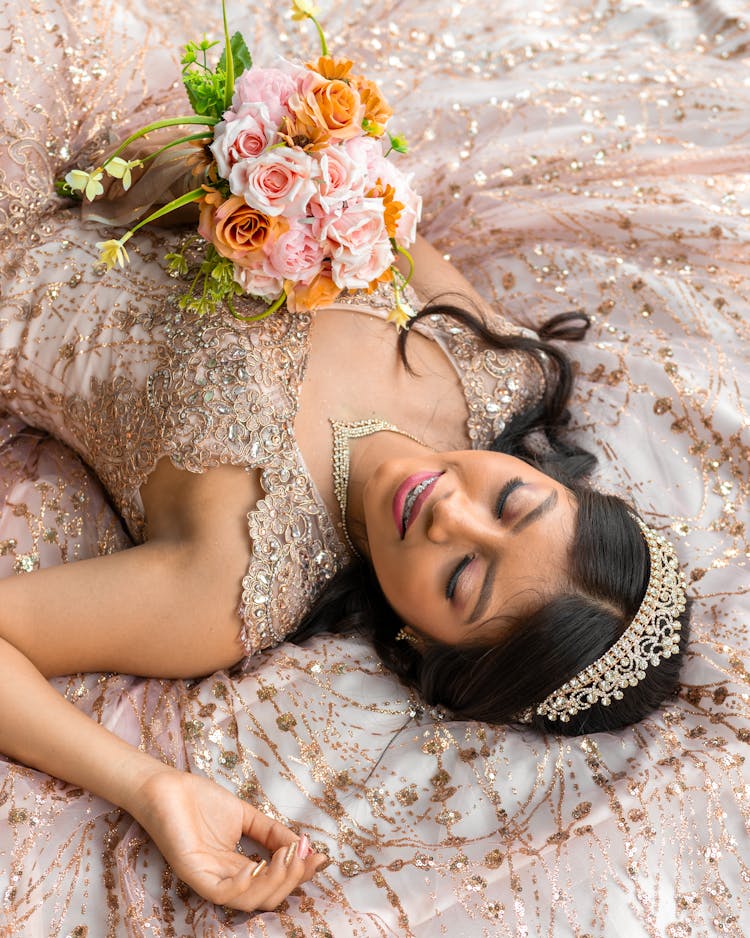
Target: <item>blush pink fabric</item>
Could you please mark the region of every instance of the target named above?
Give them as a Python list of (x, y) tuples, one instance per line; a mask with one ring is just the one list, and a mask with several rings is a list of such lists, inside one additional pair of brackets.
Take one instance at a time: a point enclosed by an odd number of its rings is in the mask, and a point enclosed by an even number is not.
[[(505, 936), (742, 936), (750, 931), (747, 761), (750, 739), (750, 576), (748, 572), (749, 160), (748, 7), (732, 0), (677, 5), (666, 0), (498, 3), (432, 4), (419, 0), (359, 6), (336, 1), (324, 7), (327, 32), (385, 91), (413, 148), (408, 162), (425, 205), (422, 229), (511, 320), (534, 326), (558, 312), (581, 307), (595, 318), (589, 341), (571, 349), (580, 364), (575, 420), (578, 436), (601, 454), (600, 486), (631, 496), (650, 523), (674, 539), (694, 597), (693, 632), (679, 697), (637, 727), (573, 740), (538, 736), (522, 728), (452, 722), (426, 710), (381, 668), (362, 641), (321, 637), (301, 647), (281, 645), (251, 659), (245, 669), (186, 683), (89, 674), (55, 681), (57, 688), (115, 732), (181, 768), (208, 775), (311, 837), (335, 862), (277, 911), (248, 916), (214, 907), (177, 882), (137, 823), (111, 804), (7, 760), (0, 760), (0, 934), (142, 936)], [(22, 268), (49, 292), (75, 298), (76, 284), (65, 277), (65, 246), (31, 272), (25, 251), (58, 208), (51, 180), (133, 126), (174, 108), (179, 41), (220, 32), (215, 3), (157, 7), (141, 1), (42, 2), (8, 7), (4, 18), (0, 238), (4, 283)], [(128, 539), (94, 476), (59, 443), (11, 418), (2, 425), (0, 559), (4, 575), (124, 548)], [(283, 4), (235, 1), (229, 26), (243, 29), (258, 58), (317, 51), (313, 29), (289, 22)], [(161, 251), (163, 235), (150, 231), (144, 250)], [(4, 305), (0, 328), (19, 312)]]

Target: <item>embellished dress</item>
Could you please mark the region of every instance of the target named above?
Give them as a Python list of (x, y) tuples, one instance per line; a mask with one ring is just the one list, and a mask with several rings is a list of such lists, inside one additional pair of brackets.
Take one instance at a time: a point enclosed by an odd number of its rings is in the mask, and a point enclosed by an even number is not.
[[(250, 561), (237, 593), (242, 640), (248, 655), (277, 643), (292, 631), (326, 582), (348, 560), (348, 551), (306, 466), (293, 432), (299, 391), (305, 376), (312, 315), (282, 312), (252, 325), (240, 322), (228, 313), (202, 317), (181, 312), (175, 300), (183, 285), (168, 278), (147, 241), (126, 271), (97, 272), (92, 266), (95, 232), (79, 223), (75, 209), (62, 211), (41, 226), (37, 242), (10, 283), (0, 331), (0, 406), (29, 426), (46, 431), (76, 452), (100, 479), (135, 543), (145, 539), (146, 523), (140, 489), (162, 457), (188, 472), (203, 472), (219, 465), (234, 465), (258, 472), (264, 495), (247, 513)], [(469, 415), (467, 433), (474, 447), (486, 447), (513, 412), (525, 406), (538, 394), (539, 371), (523, 353), (499, 353), (483, 345), (467, 330), (436, 314), (416, 328), (439, 344), (459, 375)], [(348, 295), (334, 305), (340, 315), (364, 314), (385, 317), (393, 302), (390, 286), (370, 295)], [(263, 309), (261, 302), (245, 298), (241, 312), (247, 316)], [(162, 239), (177, 238), (176, 233), (158, 233)], [(26, 558), (24, 569), (34, 569), (34, 560)]]
[[(0, 756), (0, 935), (90, 938), (287, 938), (291, 936), (609, 938), (745, 938), (750, 932), (750, 628), (750, 332), (748, 3), (732, 0), (519, 3), (515, 0), (447, 2), (331, 2), (320, 5), (339, 48), (383, 88), (412, 147), (408, 162), (428, 208), (423, 230), (486, 297), (496, 297), (513, 320), (535, 322), (577, 307), (595, 317), (587, 341), (568, 348), (579, 364), (573, 409), (577, 441), (600, 455), (599, 486), (632, 498), (651, 525), (668, 533), (691, 574), (692, 636), (680, 694), (636, 726), (573, 740), (510, 727), (438, 719), (380, 664), (369, 642), (357, 636), (318, 635), (298, 647), (284, 643), (191, 684), (115, 674), (54, 678), (53, 685), (86, 714), (153, 756), (214, 780), (328, 849), (334, 863), (272, 912), (232, 915), (184, 888), (137, 822), (108, 802)], [(156, 260), (172, 249), (170, 234), (149, 229), (128, 243), (132, 266), (100, 277), (93, 273), (102, 228), (86, 230), (52, 193), (54, 179), (129, 130), (177, 109), (163, 104), (179, 72), (179, 47), (185, 40), (222, 35), (219, 4), (97, 0), (2, 1), (0, 93), (0, 396), (15, 413), (0, 422), (0, 576), (124, 549), (143, 533), (136, 488), (162, 450), (179, 455), (189, 432), (175, 418), (207, 372), (209, 348), (220, 330), (247, 355), (261, 345), (285, 365), (254, 373), (254, 386), (269, 400), (260, 377), (273, 373), (278, 412), (293, 404), (278, 374), (302, 374), (305, 343), (280, 341), (286, 318), (251, 328), (206, 320), (192, 338), (167, 341), (177, 289)], [(427, 322), (460, 370), (478, 444), (482, 444), (531, 388), (513, 361), (485, 351), (471, 338)], [(316, 49), (312, 29), (300, 32), (279, 0), (231, 0), (228, 13), (262, 63)], [(220, 420), (192, 433), (206, 467), (221, 456), (253, 460), (217, 443), (230, 433), (215, 400), (188, 404), (195, 421)], [(147, 375), (167, 369), (187, 384), (168, 428), (158, 424), (145, 395)], [(322, 515), (305, 512), (306, 544), (319, 540)], [(129, 537), (108, 500), (107, 489), (134, 534)], [(106, 490), (70, 447), (74, 446), (105, 481)], [(337, 563), (347, 556), (327, 526)], [(291, 552), (284, 525), (277, 542)], [(165, 380), (151, 382), (164, 402)]]

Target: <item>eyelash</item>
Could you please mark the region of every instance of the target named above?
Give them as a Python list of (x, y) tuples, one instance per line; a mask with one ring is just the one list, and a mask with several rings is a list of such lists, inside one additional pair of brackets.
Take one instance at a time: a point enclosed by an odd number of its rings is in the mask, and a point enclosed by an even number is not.
[(519, 477), (514, 477), (505, 484), (501, 490), (496, 505), (495, 512), (498, 519), (502, 517), (502, 512), (506, 502), (511, 493), (524, 484), (522, 479)]
[[(514, 477), (507, 482), (502, 488), (499, 494), (495, 507), (495, 514), (499, 520), (502, 516), (503, 510), (508, 498), (513, 491), (524, 484), (520, 477)], [(473, 558), (473, 555), (465, 555), (453, 571), (446, 585), (445, 595), (448, 600), (452, 599), (459, 578), (463, 570)]]

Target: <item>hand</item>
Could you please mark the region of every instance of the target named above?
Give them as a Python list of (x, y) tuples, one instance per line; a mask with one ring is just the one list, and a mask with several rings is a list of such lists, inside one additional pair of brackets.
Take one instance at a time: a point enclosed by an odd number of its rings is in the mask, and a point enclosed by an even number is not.
[[(141, 785), (128, 809), (152, 837), (175, 874), (202, 896), (215, 903), (248, 912), (274, 909), (300, 884), (310, 879), (327, 858), (323, 855), (310, 852), (304, 860), (298, 854), (299, 837), (283, 825), (268, 817), (208, 779), (164, 767)], [(237, 852), (237, 845), (244, 834), (269, 850), (273, 856), (267, 864), (258, 864)]]

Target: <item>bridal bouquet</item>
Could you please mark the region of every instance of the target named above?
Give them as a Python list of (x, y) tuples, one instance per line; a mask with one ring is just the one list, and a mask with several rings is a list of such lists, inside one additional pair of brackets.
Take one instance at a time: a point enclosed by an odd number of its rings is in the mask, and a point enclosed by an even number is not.
[[(396, 304), (389, 317), (401, 329), (414, 314), (402, 294), (414, 268), (407, 249), (415, 239), (422, 201), (388, 155), (407, 152), (405, 140), (386, 131), (392, 112), (375, 83), (354, 72), (351, 60), (329, 56), (326, 40), (311, 0), (292, 0), (292, 18), (312, 21), (321, 40), (321, 57), (303, 65), (281, 59), (272, 67), (255, 67), (242, 35), (229, 36), (223, 1), (225, 48), (215, 68), (207, 60), (213, 42), (188, 43), (183, 60), (183, 78), (194, 115), (157, 121), (129, 136), (101, 166), (89, 171), (71, 170), (60, 191), (90, 200), (102, 194), (104, 173), (119, 180), (127, 191), (135, 171), (173, 146), (193, 146), (193, 172), (199, 185), (140, 220), (120, 238), (97, 243), (106, 268), (129, 261), (125, 245), (140, 227), (194, 201), (200, 208), (199, 233), (166, 259), (172, 275), (192, 277), (180, 306), (203, 315), (225, 302), (236, 317), (250, 322), (272, 314), (285, 303), (291, 311), (310, 310), (331, 302), (344, 290), (373, 290), (382, 282), (392, 282)], [(172, 140), (143, 159), (125, 160), (122, 155), (134, 141), (164, 127), (198, 125), (202, 130)], [(235, 310), (234, 297), (243, 294), (261, 298), (270, 305), (256, 316), (243, 317)], [(406, 258), (410, 273), (405, 277), (394, 264), (399, 254)]]

